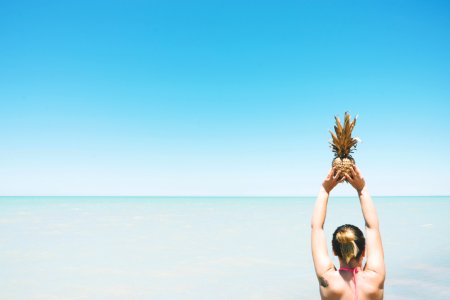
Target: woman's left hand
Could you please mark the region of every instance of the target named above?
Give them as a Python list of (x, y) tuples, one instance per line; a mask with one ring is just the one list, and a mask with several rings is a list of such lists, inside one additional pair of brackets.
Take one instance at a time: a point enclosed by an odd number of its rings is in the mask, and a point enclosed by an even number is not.
[(345, 180), (345, 176), (342, 176), (340, 170), (336, 172), (336, 170), (333, 166), (333, 168), (331, 168), (327, 176), (323, 182), (322, 185), (326, 192), (329, 193), (330, 193), (333, 188), (338, 184), (344, 181)]

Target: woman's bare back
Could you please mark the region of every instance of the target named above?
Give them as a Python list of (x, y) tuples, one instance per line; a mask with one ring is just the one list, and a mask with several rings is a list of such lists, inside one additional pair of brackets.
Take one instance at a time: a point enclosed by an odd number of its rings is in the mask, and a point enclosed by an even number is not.
[(355, 292), (355, 286), (352, 272), (331, 270), (322, 277), (320, 289), (321, 298), (329, 300), (340, 299), (347, 299), (351, 300), (355, 299), (362, 300), (378, 300), (383, 299), (384, 285), (384, 276), (381, 276), (372, 271), (364, 271), (360, 270), (355, 274), (356, 280), (356, 295)]

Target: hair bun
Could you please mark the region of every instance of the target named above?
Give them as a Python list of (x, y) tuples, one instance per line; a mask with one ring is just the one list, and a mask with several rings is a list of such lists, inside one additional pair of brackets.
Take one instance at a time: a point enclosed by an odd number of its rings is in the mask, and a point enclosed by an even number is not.
[(356, 238), (354, 232), (350, 230), (343, 230), (345, 231), (338, 232), (336, 236), (337, 241), (341, 244), (345, 244), (353, 242)]

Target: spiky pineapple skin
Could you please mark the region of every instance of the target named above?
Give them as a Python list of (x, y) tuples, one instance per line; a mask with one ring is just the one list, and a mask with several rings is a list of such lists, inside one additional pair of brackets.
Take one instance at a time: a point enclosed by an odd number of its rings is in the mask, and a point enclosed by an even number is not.
[(338, 157), (334, 159), (332, 164), (336, 169), (337, 171), (341, 171), (341, 174), (346, 174), (351, 175), (351, 168), (354, 164), (355, 162), (353, 158), (340, 158)]

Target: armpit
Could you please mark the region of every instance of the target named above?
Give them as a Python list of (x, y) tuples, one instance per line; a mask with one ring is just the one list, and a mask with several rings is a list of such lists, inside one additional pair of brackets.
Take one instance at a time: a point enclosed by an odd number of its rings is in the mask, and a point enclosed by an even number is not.
[(326, 288), (327, 287), (329, 286), (328, 282), (324, 277), (320, 276), (319, 275), (318, 279), (321, 286)]
[[(322, 275), (323, 276), (318, 276), (318, 279), (321, 286), (326, 288), (327, 286), (328, 288), (329, 284), (326, 278)], [(336, 268), (333, 264), (332, 267), (326, 272), (324, 274), (328, 272), (329, 271), (333, 270), (336, 271)]]

